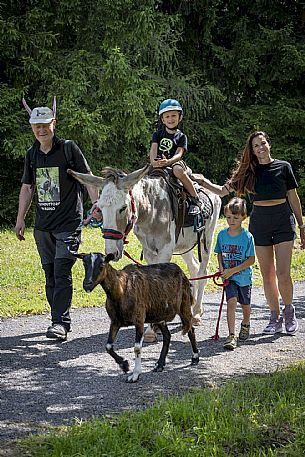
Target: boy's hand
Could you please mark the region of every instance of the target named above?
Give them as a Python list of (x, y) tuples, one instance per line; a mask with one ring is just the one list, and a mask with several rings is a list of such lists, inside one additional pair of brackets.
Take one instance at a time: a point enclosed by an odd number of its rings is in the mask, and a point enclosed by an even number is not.
[(222, 278), (225, 279), (229, 279), (233, 274), (234, 276), (235, 272), (233, 268), (231, 269), (224, 269), (221, 273)]
[(154, 160), (153, 167), (155, 168), (159, 168), (167, 166), (167, 164), (168, 160), (166, 159), (164, 155), (162, 155), (162, 158), (155, 158)]

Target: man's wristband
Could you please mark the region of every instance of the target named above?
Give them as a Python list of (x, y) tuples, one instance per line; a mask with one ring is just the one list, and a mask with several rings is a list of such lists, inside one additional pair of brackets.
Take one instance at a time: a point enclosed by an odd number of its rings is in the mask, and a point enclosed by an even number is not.
[(305, 224), (301, 224), (303, 225), (299, 225), (298, 228), (300, 229), (304, 229), (305, 228)]

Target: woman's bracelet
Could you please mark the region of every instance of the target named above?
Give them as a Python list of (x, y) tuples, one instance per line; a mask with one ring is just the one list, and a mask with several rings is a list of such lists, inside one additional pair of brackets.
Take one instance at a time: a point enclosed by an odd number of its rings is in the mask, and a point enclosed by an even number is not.
[(303, 225), (299, 225), (298, 228), (300, 229), (304, 229), (305, 228), (305, 224), (301, 224)]

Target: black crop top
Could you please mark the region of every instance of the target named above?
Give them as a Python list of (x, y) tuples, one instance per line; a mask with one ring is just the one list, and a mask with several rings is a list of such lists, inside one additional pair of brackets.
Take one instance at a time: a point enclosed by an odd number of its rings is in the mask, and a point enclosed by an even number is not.
[(286, 198), (287, 194), (287, 191), (298, 187), (292, 168), (289, 162), (276, 159), (267, 164), (259, 164), (256, 168), (256, 174), (255, 193), (249, 195), (251, 201), (259, 201), (274, 200)]

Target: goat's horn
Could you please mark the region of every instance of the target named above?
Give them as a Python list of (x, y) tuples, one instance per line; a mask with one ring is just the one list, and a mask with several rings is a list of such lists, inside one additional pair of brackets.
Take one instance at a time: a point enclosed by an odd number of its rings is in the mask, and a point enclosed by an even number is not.
[(54, 96), (53, 101), (53, 107), (52, 109), (54, 118), (56, 119), (56, 96)]
[(26, 102), (24, 98), (22, 98), (22, 102), (24, 107), (30, 116), (31, 116), (32, 112), (32, 111)]

